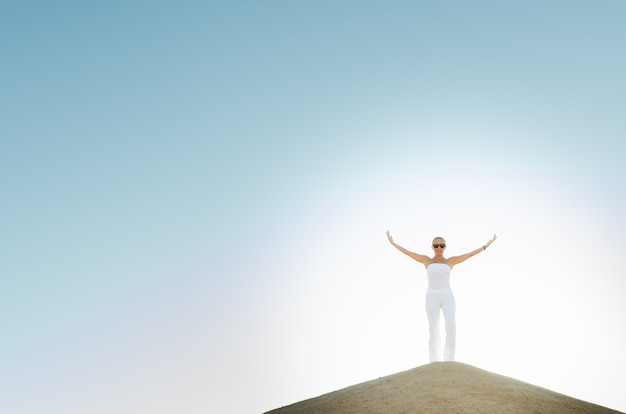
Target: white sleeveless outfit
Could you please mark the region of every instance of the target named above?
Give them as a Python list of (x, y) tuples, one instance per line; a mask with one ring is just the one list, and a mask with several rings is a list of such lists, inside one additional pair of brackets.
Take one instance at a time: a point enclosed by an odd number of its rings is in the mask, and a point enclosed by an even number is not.
[(455, 314), (456, 306), (453, 293), (450, 284), (450, 276), (451, 268), (446, 263), (432, 263), (427, 267), (428, 287), (425, 304), (429, 325), (429, 357), (431, 362), (441, 361), (440, 326), (440, 315), (443, 310), (446, 335), (443, 356), (443, 361), (454, 361), (456, 336)]

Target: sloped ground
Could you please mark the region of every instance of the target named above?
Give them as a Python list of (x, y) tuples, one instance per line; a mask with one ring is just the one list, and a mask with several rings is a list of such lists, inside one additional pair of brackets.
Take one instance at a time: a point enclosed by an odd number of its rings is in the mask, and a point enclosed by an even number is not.
[(619, 412), (580, 400), (510, 378), (488, 372), (469, 365), (456, 362), (442, 362), (429, 364), (407, 371), (360, 384), (271, 411), (267, 414), (361, 414), (374, 413), (397, 414), (422, 413), (470, 414), (475, 413), (523, 414), (530, 413), (555, 413), (606, 414)]

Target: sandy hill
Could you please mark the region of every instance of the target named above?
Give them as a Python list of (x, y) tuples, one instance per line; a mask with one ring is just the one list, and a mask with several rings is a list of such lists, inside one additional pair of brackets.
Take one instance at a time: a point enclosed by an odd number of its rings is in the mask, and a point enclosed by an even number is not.
[(425, 365), (414, 369), (360, 384), (271, 411), (267, 414), (355, 414), (378, 413), (392, 414), (429, 413), (492, 413), (507, 414), (544, 413), (555, 414), (559, 413), (602, 414), (619, 412), (593, 404), (510, 378), (485, 371), (472, 366), (456, 362), (444, 362)]

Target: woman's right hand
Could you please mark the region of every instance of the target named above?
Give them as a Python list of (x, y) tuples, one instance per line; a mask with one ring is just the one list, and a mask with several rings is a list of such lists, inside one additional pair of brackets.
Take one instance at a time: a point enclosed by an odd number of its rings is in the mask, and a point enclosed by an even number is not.
[(386, 234), (390, 243), (393, 244), (394, 244), (393, 238), (390, 233), (388, 229), (386, 232)]

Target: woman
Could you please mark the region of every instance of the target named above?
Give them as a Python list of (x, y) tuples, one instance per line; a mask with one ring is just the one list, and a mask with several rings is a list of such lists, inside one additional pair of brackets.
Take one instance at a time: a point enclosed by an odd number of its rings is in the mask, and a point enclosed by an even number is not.
[(425, 266), (427, 270), (428, 286), (426, 297), (426, 311), (429, 323), (429, 354), (430, 362), (441, 361), (441, 347), (439, 343), (439, 318), (442, 310), (445, 322), (446, 337), (443, 357), (443, 361), (454, 361), (456, 328), (455, 323), (455, 301), (450, 285), (450, 271), (454, 266), (483, 251), (491, 245), (497, 238), (495, 234), (486, 244), (475, 250), (463, 255), (445, 258), (443, 254), (446, 248), (446, 242), (441, 236), (433, 239), (432, 246), (434, 257), (430, 257), (409, 251), (395, 243), (389, 231), (386, 231), (387, 237), (392, 246)]

